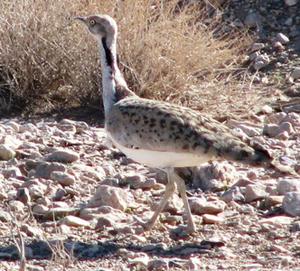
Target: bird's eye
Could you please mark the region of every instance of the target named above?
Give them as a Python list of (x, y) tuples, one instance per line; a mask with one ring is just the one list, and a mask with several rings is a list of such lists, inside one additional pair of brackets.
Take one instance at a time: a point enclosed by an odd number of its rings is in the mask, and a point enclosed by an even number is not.
[(90, 26), (94, 26), (96, 24), (95, 20), (91, 19), (89, 22)]

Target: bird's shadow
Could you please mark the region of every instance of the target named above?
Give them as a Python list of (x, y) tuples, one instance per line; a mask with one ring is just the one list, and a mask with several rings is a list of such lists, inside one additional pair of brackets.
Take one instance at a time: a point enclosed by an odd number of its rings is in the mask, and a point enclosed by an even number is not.
[[(168, 246), (160, 242), (148, 244), (138, 244), (119, 242), (116, 240), (111, 240), (89, 243), (78, 241), (73, 241), (69, 239), (61, 240), (52, 240), (46, 241), (35, 239), (29, 242), (25, 242), (25, 257), (29, 260), (49, 260), (57, 256), (64, 256), (68, 255), (77, 260), (84, 261), (86, 260), (105, 259), (109, 257), (120, 257), (120, 249), (125, 249), (130, 252), (143, 252), (150, 256), (186, 258), (193, 254), (203, 254), (210, 253), (213, 248), (223, 246), (224, 244), (220, 242), (200, 241), (202, 242), (187, 242), (176, 245)], [(16, 245), (12, 244), (6, 245), (0, 245), (0, 261), (15, 261), (20, 259), (20, 255)]]

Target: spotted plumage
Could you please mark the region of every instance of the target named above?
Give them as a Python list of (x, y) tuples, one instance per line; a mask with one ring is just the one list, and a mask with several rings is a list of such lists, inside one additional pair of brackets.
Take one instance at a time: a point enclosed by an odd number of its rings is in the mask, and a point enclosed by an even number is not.
[(117, 24), (112, 18), (106, 15), (98, 15), (86, 17), (76, 17), (85, 24), (98, 43), (100, 50), (102, 73), (103, 101), (105, 112), (105, 126), (108, 136), (117, 147), (130, 158), (136, 161), (152, 167), (160, 168), (167, 172), (168, 179), (165, 194), (150, 220), (146, 223), (141, 223), (146, 229), (150, 229), (157, 219), (159, 214), (164, 208), (168, 200), (177, 187), (183, 201), (188, 223), (187, 231), (192, 232), (196, 229), (190, 209), (186, 193), (184, 181), (175, 173), (174, 168), (179, 167), (198, 166), (217, 157), (251, 163), (268, 163), (272, 160), (267, 151), (252, 147), (232, 134), (230, 129), (221, 123), (209, 117), (188, 108), (164, 102), (145, 99), (140, 98), (129, 89), (118, 67), (116, 54)]

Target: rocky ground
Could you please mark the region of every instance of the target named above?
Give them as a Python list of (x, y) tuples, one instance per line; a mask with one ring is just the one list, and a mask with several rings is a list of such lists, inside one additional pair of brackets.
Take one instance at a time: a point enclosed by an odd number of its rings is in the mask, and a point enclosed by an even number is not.
[[(198, 168), (185, 169), (180, 172), (186, 181), (191, 209), (196, 221), (198, 232), (188, 237), (182, 228), (184, 224), (182, 202), (179, 196), (175, 195), (160, 217), (159, 223), (148, 233), (135, 223), (135, 216), (147, 220), (163, 194), (166, 182), (166, 175), (158, 170), (148, 168), (131, 161), (110, 145), (101, 126), (68, 119), (58, 120), (46, 117), (27, 120), (19, 118), (0, 120), (0, 270), (18, 270), (23, 264), (30, 270), (209, 270), (295, 270), (300, 267), (300, 177), (282, 173), (270, 168), (255, 168), (240, 164), (224, 161), (215, 161)], [(300, 71), (299, 44), (300, 4), (298, 0), (234, 1), (229, 2), (222, 16), (229, 26), (235, 28), (249, 27), (257, 37), (249, 52), (245, 64), (253, 75), (253, 83), (274, 86), (287, 96), (275, 107), (265, 106), (256, 112), (249, 112), (249, 121), (231, 119), (226, 123), (238, 137), (249, 139), (266, 147), (282, 165), (300, 174)]]
[[(0, 123), (0, 144), (1, 174), (0, 195), (1, 199), (0, 218), (1, 223), (0, 270), (18, 270), (19, 258), (23, 253), (29, 270), (193, 270), (206, 269), (215, 270), (224, 269), (229, 270), (286, 269), (300, 266), (300, 243), (298, 238), (300, 231), (300, 187), (299, 178), (279, 173), (270, 168), (253, 168), (224, 161), (217, 161), (195, 169), (186, 169), (181, 172), (187, 181), (190, 205), (197, 224), (198, 232), (188, 237), (182, 229), (182, 200), (176, 195), (160, 216), (160, 221), (152, 231), (143, 233), (141, 227), (135, 224), (134, 216), (147, 219), (163, 194), (167, 177), (160, 171), (147, 168), (128, 159), (117, 150), (108, 145), (103, 128), (90, 126), (82, 121), (44, 119), (36, 121), (24, 121), (16, 119), (3, 119)], [(239, 137), (248, 137), (267, 146), (271, 153), (279, 155), (281, 163), (300, 173), (300, 113), (272, 113), (270, 108), (265, 107), (269, 113), (259, 116), (251, 123), (232, 121), (227, 123)]]

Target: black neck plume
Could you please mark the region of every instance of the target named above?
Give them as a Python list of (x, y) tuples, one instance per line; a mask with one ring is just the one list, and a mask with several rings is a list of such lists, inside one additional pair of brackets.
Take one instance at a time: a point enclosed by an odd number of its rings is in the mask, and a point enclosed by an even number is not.
[(111, 67), (112, 71), (114, 71), (114, 56), (113, 56), (111, 51), (109, 47), (108, 49), (106, 38), (104, 36), (102, 39), (102, 44), (105, 52), (105, 56), (107, 64), (107, 65)]

